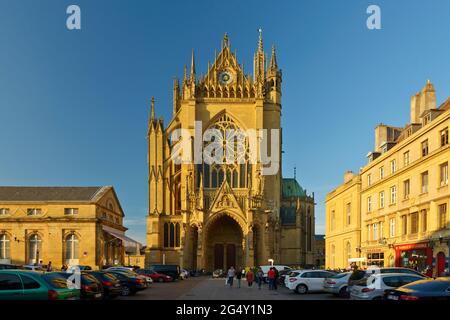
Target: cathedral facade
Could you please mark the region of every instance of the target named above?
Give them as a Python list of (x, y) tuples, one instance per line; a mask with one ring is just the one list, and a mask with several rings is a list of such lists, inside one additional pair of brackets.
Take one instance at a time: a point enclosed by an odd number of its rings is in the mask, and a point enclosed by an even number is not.
[[(156, 119), (153, 98), (148, 126), (148, 143), (149, 209), (147, 219), (147, 240), (146, 265), (159, 264), (177, 264), (190, 270), (207, 270), (224, 269), (230, 266), (249, 267), (269, 264), (272, 259), (275, 264), (306, 266), (314, 264), (314, 197), (307, 194), (295, 179), (283, 179), (281, 171), (282, 144), (281, 125), (281, 93), (282, 73), (278, 66), (274, 47), (269, 60), (264, 50), (261, 34), (253, 61), (253, 74), (247, 74), (230, 47), (228, 36), (224, 36), (220, 52), (215, 54), (214, 63), (208, 63), (207, 74), (197, 76), (193, 51), (189, 73), (185, 65), (183, 82), (174, 79), (173, 92), (173, 117), (165, 128), (162, 118)], [(207, 147), (205, 135), (208, 130), (226, 137), (229, 132), (259, 130), (268, 132), (266, 139), (258, 135), (253, 140), (245, 136), (240, 147), (230, 146), (224, 141), (224, 153), (220, 156), (228, 160), (221, 163), (194, 160), (198, 147)], [(270, 165), (252, 154), (264, 151), (272, 158)], [(178, 161), (172, 156), (177, 149), (179, 154), (190, 161)], [(180, 129), (187, 133), (175, 140), (173, 133)], [(187, 157), (186, 144), (194, 156)], [(195, 142), (200, 129), (201, 144)], [(269, 142), (266, 148), (261, 145), (262, 140)], [(228, 154), (236, 155), (230, 161)], [(276, 169), (267, 170), (268, 165)]]

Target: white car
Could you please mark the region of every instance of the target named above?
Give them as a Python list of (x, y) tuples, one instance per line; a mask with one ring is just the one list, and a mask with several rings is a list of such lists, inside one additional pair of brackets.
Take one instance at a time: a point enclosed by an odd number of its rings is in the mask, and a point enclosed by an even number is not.
[(273, 267), (277, 269), (279, 271), (277, 272), (284, 271), (290, 271), (293, 269), (289, 267), (284, 265), (272, 265), (274, 266), (268, 265), (264, 265), (266, 266), (260, 266), (260, 267), (264, 274), (265, 279), (267, 276), (268, 271)]
[(379, 274), (374, 274), (355, 283), (350, 289), (350, 298), (353, 300), (377, 300), (382, 299), (384, 294), (385, 290), (398, 288), (402, 286), (416, 281), (422, 280), (426, 277), (420, 275), (400, 273), (385, 273), (381, 274), (377, 273)]
[(134, 272), (133, 268), (129, 267), (110, 267), (105, 270), (107, 271), (130, 271)]
[(290, 273), (285, 279), (285, 284), (288, 289), (292, 290), (297, 293), (301, 294), (305, 294), (309, 292), (320, 292), (324, 290), (323, 284), (325, 279), (330, 277), (334, 275), (334, 273), (326, 271), (320, 270), (297, 270)]

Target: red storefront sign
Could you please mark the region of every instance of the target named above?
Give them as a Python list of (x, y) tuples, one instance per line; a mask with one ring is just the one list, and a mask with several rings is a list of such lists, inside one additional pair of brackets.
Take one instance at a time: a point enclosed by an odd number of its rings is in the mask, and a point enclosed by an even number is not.
[(396, 267), (406, 267), (413, 268), (420, 272), (425, 273), (432, 273), (433, 251), (428, 242), (420, 242), (422, 243), (407, 244), (395, 246), (396, 258)]

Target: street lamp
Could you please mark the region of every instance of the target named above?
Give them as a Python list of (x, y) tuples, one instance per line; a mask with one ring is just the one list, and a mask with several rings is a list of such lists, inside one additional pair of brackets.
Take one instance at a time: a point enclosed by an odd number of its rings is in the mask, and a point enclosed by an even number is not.
[(268, 259), (268, 263), (269, 262), (271, 266), (273, 266), (274, 260), (275, 259)]

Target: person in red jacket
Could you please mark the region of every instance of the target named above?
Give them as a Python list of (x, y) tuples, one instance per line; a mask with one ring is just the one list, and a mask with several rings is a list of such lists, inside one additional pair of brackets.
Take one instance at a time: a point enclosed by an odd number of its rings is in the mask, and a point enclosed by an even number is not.
[(274, 288), (274, 283), (276, 275), (276, 274), (273, 267), (271, 267), (270, 270), (269, 270), (267, 275), (269, 283), (269, 290), (273, 290)]

